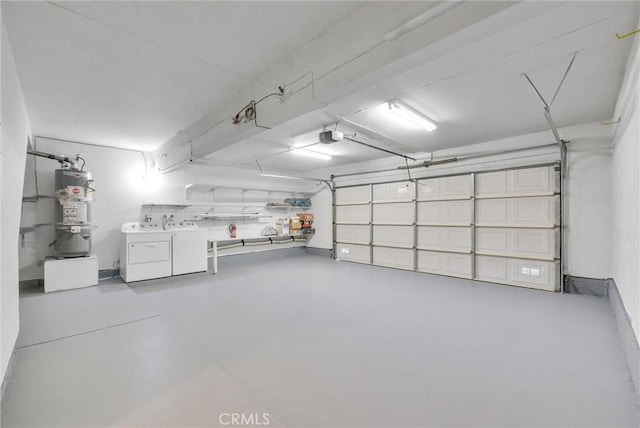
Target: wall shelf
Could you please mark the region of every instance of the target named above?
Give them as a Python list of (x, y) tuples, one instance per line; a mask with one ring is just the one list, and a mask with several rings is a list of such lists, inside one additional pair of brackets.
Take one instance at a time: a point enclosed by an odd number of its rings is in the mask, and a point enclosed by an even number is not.
[(222, 220), (245, 219), (257, 219), (261, 217), (265, 217), (257, 213), (226, 213), (222, 214), (210, 214), (196, 215), (194, 219), (195, 221), (204, 220)]
[[(149, 202), (142, 205), (141, 218), (152, 217), (154, 222), (160, 223), (166, 216), (174, 221), (195, 221), (201, 229), (206, 229), (210, 244), (215, 243), (215, 253), (224, 256), (292, 247), (304, 247), (313, 236), (314, 230), (306, 230), (297, 234), (289, 234), (289, 229), (283, 227), (285, 235), (262, 236), (263, 230), (268, 227), (275, 229), (289, 217), (295, 218), (298, 213), (311, 213), (310, 199), (315, 193), (300, 191), (274, 190), (269, 189), (226, 187), (199, 184), (185, 185), (185, 196), (174, 203)], [(230, 238), (229, 229), (233, 225), (237, 230), (237, 238)], [(301, 205), (292, 205), (288, 202)]]

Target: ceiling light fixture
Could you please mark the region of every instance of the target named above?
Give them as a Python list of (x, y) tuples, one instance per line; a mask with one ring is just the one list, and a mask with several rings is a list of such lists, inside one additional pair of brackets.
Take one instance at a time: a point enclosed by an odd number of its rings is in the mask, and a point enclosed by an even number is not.
[(264, 177), (277, 178), (287, 179), (302, 180), (316, 180), (310, 178), (294, 176), (285, 175), (277, 174), (264, 173), (260, 173), (260, 176)]
[(290, 151), (295, 154), (301, 155), (318, 159), (325, 160), (331, 160), (332, 156), (328, 154), (305, 149), (294, 149)]
[(403, 121), (403, 123), (409, 125), (426, 129), (428, 131), (432, 131), (436, 129), (437, 125), (420, 113), (409, 107), (403, 104), (398, 100), (393, 100), (388, 103), (389, 110), (393, 115), (396, 118)]
[(433, 20), (447, 11), (459, 5), (463, 1), (459, 0), (454, 1), (446, 1), (441, 3), (412, 19), (385, 34), (384, 39), (386, 42), (390, 42), (405, 34), (410, 32), (420, 27)]
[(334, 191), (333, 183), (327, 180), (309, 177), (293, 176), (289, 175), (275, 174), (265, 173), (258, 159), (256, 159), (256, 163), (260, 171), (260, 176), (265, 177), (298, 180), (313, 181), (317, 184), (323, 183), (327, 185), (331, 191)]

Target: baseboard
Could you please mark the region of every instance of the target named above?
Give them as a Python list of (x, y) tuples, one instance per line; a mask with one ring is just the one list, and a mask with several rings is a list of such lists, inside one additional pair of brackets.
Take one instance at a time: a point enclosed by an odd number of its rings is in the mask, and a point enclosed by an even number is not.
[(99, 276), (99, 280), (118, 277), (120, 276), (120, 270), (118, 269), (104, 269), (98, 271)]
[(572, 294), (587, 295), (601, 297), (608, 297), (608, 280), (602, 279), (587, 278), (567, 275), (566, 280), (566, 292)]
[(44, 280), (42, 279), (31, 279), (29, 280), (25, 280), (19, 281), (19, 288), (20, 290), (24, 289), (33, 288), (43, 287), (44, 285)]
[(608, 278), (608, 295), (616, 320), (618, 332), (620, 337), (635, 390), (640, 404), (640, 350), (636, 336), (633, 330), (630, 318), (626, 310), (614, 280)]
[(0, 387), (0, 401), (3, 401), (4, 396), (6, 387), (9, 380), (13, 372), (14, 362), (15, 349), (15, 345), (14, 343), (14, 348), (11, 354), (4, 377), (2, 381), (2, 383)]
[(320, 248), (310, 247), (306, 247), (306, 254), (320, 256), (328, 257), (331, 258), (333, 254), (333, 250), (331, 249)]

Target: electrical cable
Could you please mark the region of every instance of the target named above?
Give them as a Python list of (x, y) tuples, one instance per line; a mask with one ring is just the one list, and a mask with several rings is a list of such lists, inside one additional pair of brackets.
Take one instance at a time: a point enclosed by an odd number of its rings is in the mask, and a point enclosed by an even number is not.
[(257, 119), (257, 109), (254, 109), (254, 125), (257, 127), (265, 129), (271, 129), (271, 128), (266, 126), (260, 125), (258, 124)]
[(76, 160), (82, 160), (83, 163), (81, 168), (79, 169), (82, 171), (84, 171), (84, 168), (86, 163), (85, 159), (81, 157), (78, 155), (76, 155)]
[(270, 97), (275, 96), (282, 96), (284, 93), (284, 89), (281, 85), (278, 89), (279, 89), (279, 92), (274, 92), (263, 97), (259, 100), (254, 103), (255, 104), (257, 105), (258, 104), (264, 100)]
[(252, 121), (254, 122), (254, 126), (265, 129), (271, 129), (270, 127), (264, 126), (259, 124), (257, 120), (257, 110), (256, 106), (263, 101), (268, 98), (275, 96), (284, 96), (284, 90), (283, 86), (278, 86), (278, 92), (274, 92), (266, 95), (261, 98), (257, 101), (253, 100), (253, 99), (238, 112), (232, 119), (232, 124), (239, 124), (241, 120), (241, 115), (244, 113), (245, 122)]

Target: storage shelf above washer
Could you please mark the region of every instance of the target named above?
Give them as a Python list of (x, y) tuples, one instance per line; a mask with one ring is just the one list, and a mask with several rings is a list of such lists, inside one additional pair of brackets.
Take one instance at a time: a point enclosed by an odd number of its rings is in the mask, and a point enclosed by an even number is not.
[(266, 217), (256, 213), (222, 213), (218, 214), (210, 214), (196, 215), (194, 220), (220, 220), (241, 219), (256, 219), (262, 217)]

